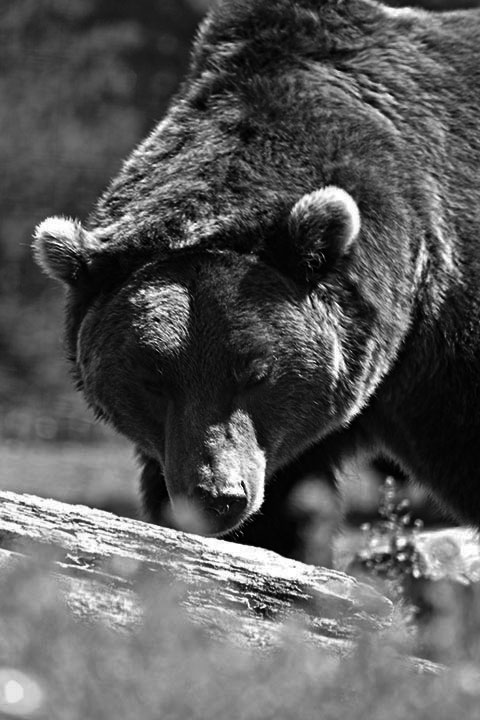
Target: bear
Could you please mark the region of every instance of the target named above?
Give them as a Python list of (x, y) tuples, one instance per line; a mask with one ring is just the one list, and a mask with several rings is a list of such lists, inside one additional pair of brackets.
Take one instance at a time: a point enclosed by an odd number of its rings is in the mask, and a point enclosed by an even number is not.
[(479, 115), (480, 13), (472, 10), (441, 14), (387, 7), (372, 0), (225, 0), (215, 3), (198, 31), (187, 76), (164, 119), (127, 159), (85, 223), (61, 217), (47, 218), (36, 230), (34, 248), (40, 267), (66, 287), (66, 349), (77, 383), (96, 414), (133, 442), (142, 466), (141, 485), (147, 516), (156, 523), (167, 493), (180, 526), (195, 515), (200, 532), (220, 536), (240, 528), (262, 512), (277, 482), (316, 471), (335, 484), (344, 462), (356, 454), (387, 456), (410, 478), (429, 489), (460, 520), (480, 526), (480, 290)]

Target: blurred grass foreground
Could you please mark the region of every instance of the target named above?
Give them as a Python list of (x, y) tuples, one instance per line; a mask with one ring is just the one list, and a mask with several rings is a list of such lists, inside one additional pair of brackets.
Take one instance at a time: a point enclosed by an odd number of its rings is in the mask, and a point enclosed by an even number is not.
[(299, 643), (294, 627), (285, 627), (283, 643), (275, 651), (243, 650), (229, 644), (228, 637), (220, 643), (189, 623), (179, 605), (179, 597), (150, 578), (144, 578), (139, 587), (144, 609), (144, 621), (130, 632), (114, 632), (101, 623), (84, 624), (74, 619), (61, 600), (56, 583), (44, 574), (41, 563), (37, 573), (21, 569), (4, 576), (0, 604), (0, 717), (51, 720), (123, 720), (255, 720), (340, 720), (421, 720), (475, 720), (479, 717), (480, 687), (479, 644), (466, 656), (459, 647), (455, 664), (441, 675), (415, 673), (398, 658), (398, 652), (409, 651), (408, 637), (400, 619), (391, 637), (374, 640), (362, 638), (349, 658), (336, 658)]

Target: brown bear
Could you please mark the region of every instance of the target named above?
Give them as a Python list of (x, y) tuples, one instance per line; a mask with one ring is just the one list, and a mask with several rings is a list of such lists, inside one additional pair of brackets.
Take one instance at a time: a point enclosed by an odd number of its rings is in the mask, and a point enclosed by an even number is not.
[(147, 511), (155, 521), (166, 489), (177, 513), (196, 507), (206, 532), (222, 535), (260, 511), (268, 485), (285, 472), (305, 472), (314, 467), (332, 479), (344, 460), (355, 452), (388, 454), (413, 479), (429, 487), (461, 518), (480, 525), (480, 244), (479, 168), (480, 164), (480, 15), (478, 10), (439, 15), (409, 9), (395, 10), (368, 0), (226, 0), (214, 6), (199, 32), (187, 78), (164, 120), (129, 157), (85, 226), (62, 217), (47, 219), (36, 230), (35, 253), (44, 270), (67, 286), (66, 342), (78, 383), (94, 411), (134, 442), (143, 464), (142, 485)]

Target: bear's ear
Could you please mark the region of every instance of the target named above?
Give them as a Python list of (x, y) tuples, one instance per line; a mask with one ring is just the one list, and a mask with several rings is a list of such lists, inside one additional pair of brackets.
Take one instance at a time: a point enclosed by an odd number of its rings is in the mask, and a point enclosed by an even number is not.
[(328, 186), (304, 196), (296, 203), (290, 214), (288, 224), (290, 262), (292, 263), (297, 278), (312, 284), (326, 273), (339, 259), (347, 253), (360, 231), (360, 214), (356, 203), (347, 192), (335, 186)]
[(77, 281), (87, 269), (89, 261), (92, 255), (98, 248), (98, 242), (95, 236), (83, 228), (80, 222), (60, 217), (50, 217), (38, 225), (35, 231), (33, 246), (35, 259), (45, 272), (53, 278), (70, 285), (75, 285)]

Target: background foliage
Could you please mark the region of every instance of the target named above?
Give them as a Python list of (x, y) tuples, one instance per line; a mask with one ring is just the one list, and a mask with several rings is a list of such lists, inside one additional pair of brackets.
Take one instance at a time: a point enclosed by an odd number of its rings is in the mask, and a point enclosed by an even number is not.
[(4, 436), (28, 438), (94, 437), (94, 431), (70, 385), (61, 349), (62, 290), (42, 276), (31, 257), (30, 240), (35, 224), (51, 213), (86, 217), (94, 201), (135, 143), (160, 119), (185, 70), (191, 38), (201, 16), (201, 3), (182, 0), (80, 0), (2, 0), (0, 7), (0, 177), (0, 395)]

